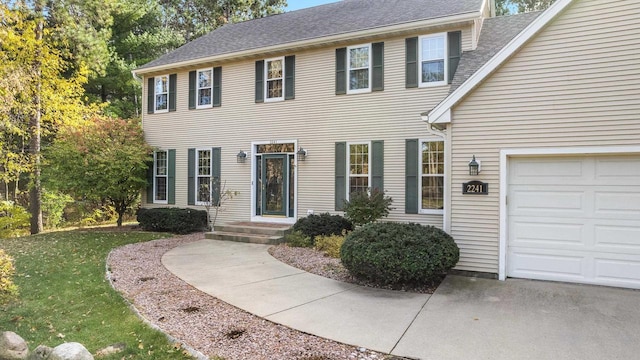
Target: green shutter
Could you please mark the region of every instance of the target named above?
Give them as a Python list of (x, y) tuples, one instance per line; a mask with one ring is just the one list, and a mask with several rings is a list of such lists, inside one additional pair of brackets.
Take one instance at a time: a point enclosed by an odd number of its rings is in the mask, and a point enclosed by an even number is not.
[(264, 60), (256, 61), (255, 66), (255, 102), (260, 103), (264, 102)]
[(384, 45), (383, 41), (378, 43), (373, 43), (372, 46), (372, 91), (384, 91)]
[(453, 32), (448, 32), (448, 54), (448, 83), (451, 84), (458, 66), (462, 52), (461, 47), (461, 31), (457, 31)]
[(213, 97), (212, 102), (213, 107), (220, 107), (221, 105), (221, 93), (222, 71), (222, 67), (215, 67), (213, 70), (213, 88), (212, 93)]
[(346, 142), (336, 142), (335, 145), (335, 211), (342, 211), (344, 208), (344, 202), (346, 199), (346, 195), (347, 191), (346, 186), (346, 181), (347, 171), (346, 166), (347, 146)]
[(418, 59), (418, 37), (408, 38), (405, 40), (406, 46), (406, 88), (414, 88), (418, 87), (418, 76), (419, 72)]
[(176, 187), (175, 189), (176, 181), (176, 150), (171, 148), (168, 152), (168, 204), (175, 204), (176, 198), (175, 193)]
[(197, 78), (196, 80), (197, 75), (196, 71), (193, 71), (189, 72), (189, 83), (188, 104), (188, 108), (191, 110), (196, 109), (197, 90), (196, 86), (197, 82)]
[(372, 157), (371, 178), (372, 182), (370, 187), (372, 191), (376, 189), (384, 193), (384, 141), (371, 141), (372, 151), (371, 150)]
[(286, 56), (285, 59), (285, 100), (295, 99), (295, 56)]
[(419, 177), (418, 173), (419, 169), (419, 139), (406, 139), (405, 156), (405, 213), (410, 214), (417, 214), (418, 210), (419, 198), (418, 200), (419, 192), (418, 186), (419, 182)]
[(177, 74), (171, 74), (169, 77), (169, 95), (168, 93), (169, 101), (169, 112), (176, 111), (176, 92)]
[(188, 191), (187, 195), (188, 197), (187, 201), (188, 205), (195, 205), (196, 195), (196, 182), (195, 178), (196, 174), (196, 164), (195, 166), (196, 151), (193, 147), (188, 150)]
[(146, 198), (146, 202), (151, 205), (154, 201), (154, 163), (155, 162), (151, 161), (148, 163), (147, 174), (147, 179)]
[(211, 172), (213, 180), (212, 198), (214, 206), (219, 204), (220, 199), (221, 183), (221, 148), (217, 147), (218, 148), (212, 148), (212, 170)]
[(347, 74), (346, 70), (347, 64), (347, 55), (346, 48), (340, 48), (336, 50), (336, 76), (335, 91), (336, 95), (346, 94), (347, 90)]
[(152, 77), (148, 79), (148, 89), (147, 96), (148, 114), (153, 114), (155, 110), (155, 87), (154, 78)]

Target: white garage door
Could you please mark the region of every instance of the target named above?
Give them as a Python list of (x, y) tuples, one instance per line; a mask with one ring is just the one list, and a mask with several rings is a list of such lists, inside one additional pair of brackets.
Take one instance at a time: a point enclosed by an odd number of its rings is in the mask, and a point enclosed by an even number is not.
[(575, 157), (509, 158), (508, 222), (507, 276), (514, 277), (584, 283), (635, 288), (640, 288), (640, 156), (573, 156)]

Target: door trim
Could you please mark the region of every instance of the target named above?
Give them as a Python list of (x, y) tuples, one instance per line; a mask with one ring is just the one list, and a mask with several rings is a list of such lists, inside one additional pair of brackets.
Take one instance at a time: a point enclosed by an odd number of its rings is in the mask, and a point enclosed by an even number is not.
[(256, 160), (257, 158), (256, 149), (258, 145), (291, 143), (295, 144), (295, 149), (299, 148), (297, 140), (288, 140), (257, 141), (251, 142), (251, 148), (248, 154), (249, 159), (250, 157), (251, 175), (250, 181), (251, 195), (250, 217), (252, 222), (266, 222), (271, 223), (294, 224), (298, 216), (298, 187), (299, 165), (298, 156), (295, 152), (290, 154), (294, 154), (294, 164), (295, 168), (294, 181), (294, 200), (292, 205), (294, 209), (293, 217), (274, 217), (256, 216), (256, 186), (255, 182), (256, 176)]
[(544, 157), (558, 155), (590, 155), (594, 156), (603, 155), (607, 155), (640, 154), (640, 146), (594, 146), (590, 147), (543, 148), (500, 149), (500, 174), (499, 217), (500, 221), (499, 236), (499, 269), (498, 278), (503, 281), (506, 280), (508, 228), (507, 196), (508, 192), (508, 162), (512, 157), (535, 156)]

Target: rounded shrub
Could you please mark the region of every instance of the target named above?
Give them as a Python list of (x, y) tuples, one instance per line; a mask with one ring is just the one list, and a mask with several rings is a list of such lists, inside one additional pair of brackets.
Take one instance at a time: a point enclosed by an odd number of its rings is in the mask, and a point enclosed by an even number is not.
[(342, 262), (352, 275), (358, 278), (383, 285), (420, 284), (430, 282), (456, 265), (459, 259), (459, 249), (452, 237), (442, 230), (431, 226), (424, 226), (413, 223), (386, 223), (373, 223), (363, 226), (348, 234), (342, 247), (340, 254)]
[(311, 239), (315, 244), (315, 239), (317, 236), (340, 235), (346, 232), (353, 230), (353, 224), (345, 218), (339, 215), (332, 215), (328, 213), (324, 213), (319, 215), (311, 215), (297, 220), (293, 227), (293, 231), (298, 231)]

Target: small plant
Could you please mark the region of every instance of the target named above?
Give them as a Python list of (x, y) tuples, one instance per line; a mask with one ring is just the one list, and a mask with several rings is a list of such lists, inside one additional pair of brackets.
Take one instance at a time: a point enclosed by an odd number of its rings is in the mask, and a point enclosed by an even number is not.
[(295, 231), (295, 230), (285, 235), (284, 239), (287, 244), (292, 247), (313, 247), (313, 240), (308, 236), (307, 236), (300, 231)]
[[(224, 211), (223, 205), (235, 197), (239, 195), (238, 191), (226, 189), (226, 179), (220, 188), (219, 181), (216, 177), (210, 177), (209, 184), (202, 184), (199, 190), (201, 198), (209, 198), (209, 201), (204, 202), (207, 215), (207, 223), (210, 230), (214, 229), (219, 213)], [(210, 189), (218, 190), (218, 194), (211, 194)], [(211, 209), (214, 208), (214, 214), (212, 218), (211, 214)]]
[(384, 223), (372, 223), (361, 227), (348, 234), (342, 247), (340, 255), (343, 264), (355, 277), (384, 285), (426, 284), (434, 280), (456, 265), (459, 259), (459, 249), (452, 237), (442, 230), (431, 226), (423, 226), (419, 224)]
[(24, 208), (9, 201), (2, 201), (0, 204), (0, 238), (7, 238), (17, 236), (26, 233), (30, 223), (30, 214)]
[(323, 235), (316, 237), (315, 242), (315, 249), (324, 252), (328, 256), (335, 258), (340, 258), (340, 250), (345, 240), (346, 231), (342, 235)]
[(141, 227), (147, 231), (165, 231), (180, 234), (184, 234), (192, 232), (201, 231), (207, 227), (207, 212), (199, 210), (176, 208), (160, 208), (148, 209), (144, 208), (138, 210), (137, 219)]
[(353, 230), (353, 225), (350, 221), (339, 215), (332, 215), (328, 213), (323, 213), (319, 215), (310, 215), (304, 218), (300, 218), (293, 226), (293, 231), (299, 231), (310, 238), (311, 238), (313, 244), (318, 236), (325, 235), (340, 235), (347, 231), (347, 232)]
[(393, 199), (385, 194), (386, 193), (375, 189), (369, 193), (367, 192), (355, 192), (350, 195), (350, 200), (345, 202), (344, 210), (346, 218), (351, 221), (354, 225), (358, 226), (374, 222), (389, 215), (390, 211), (394, 209), (391, 206)]
[(3, 249), (0, 249), (0, 304), (4, 304), (13, 297), (17, 295), (18, 291), (17, 286), (13, 282), (13, 277), (15, 273), (15, 269), (14, 265), (13, 260)]

